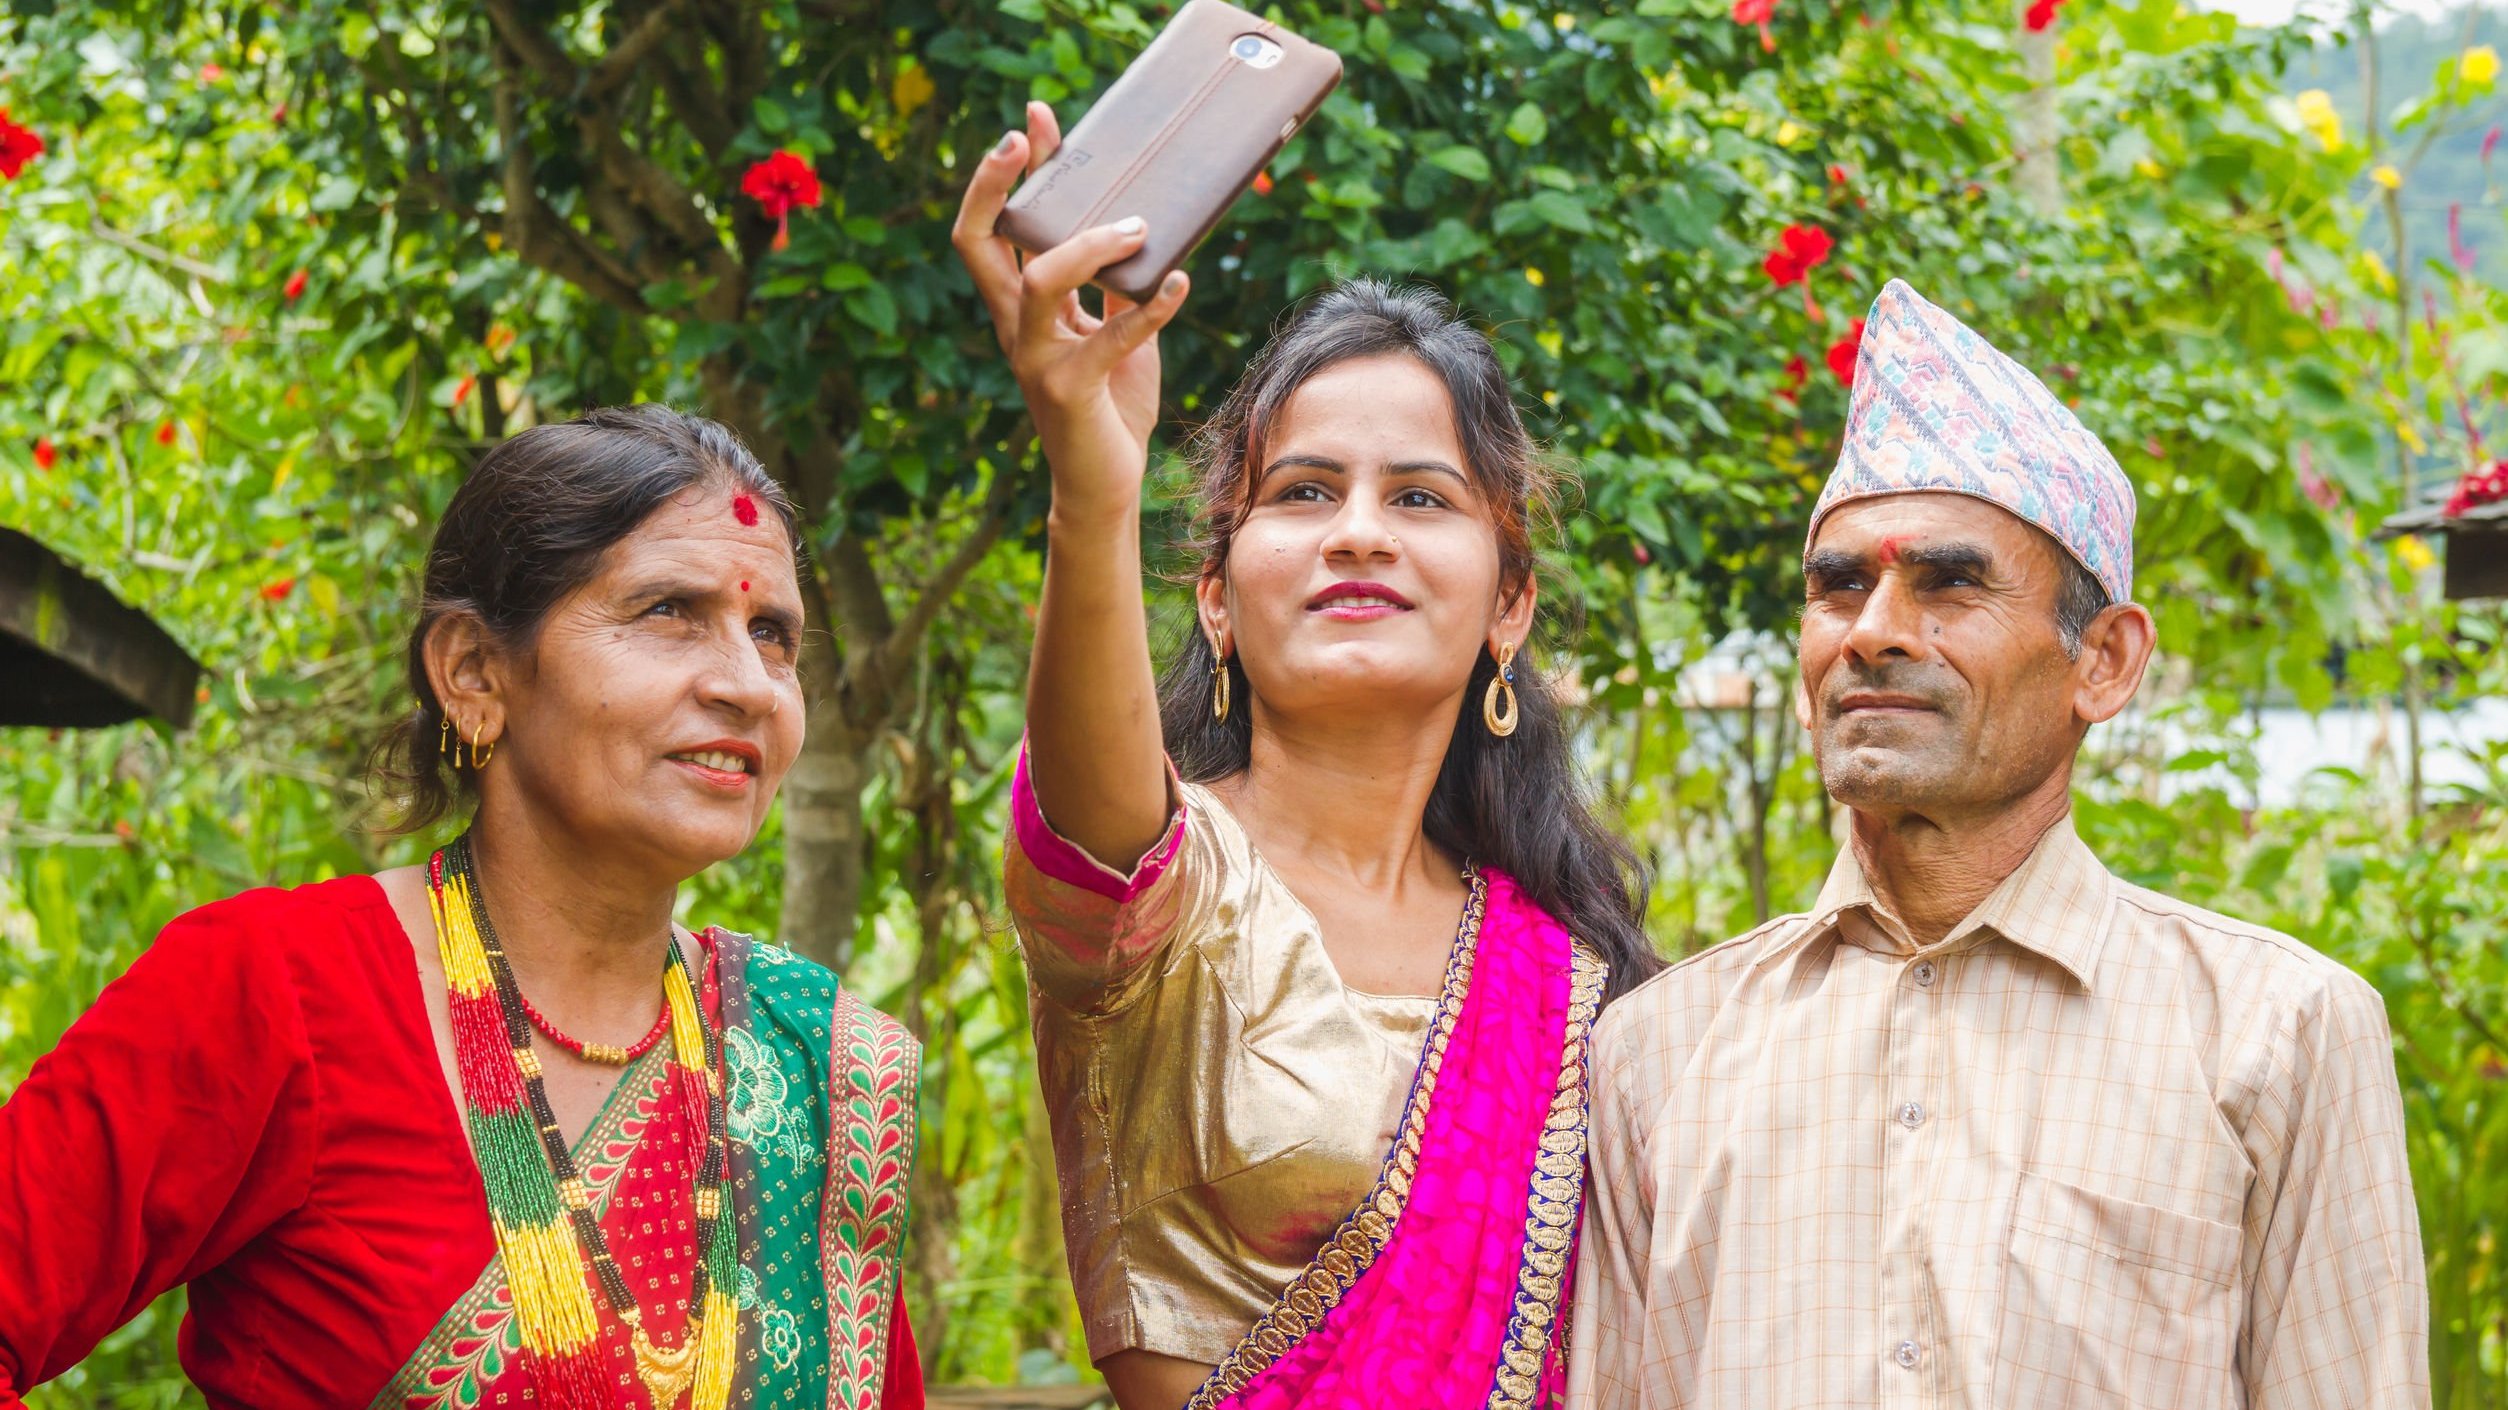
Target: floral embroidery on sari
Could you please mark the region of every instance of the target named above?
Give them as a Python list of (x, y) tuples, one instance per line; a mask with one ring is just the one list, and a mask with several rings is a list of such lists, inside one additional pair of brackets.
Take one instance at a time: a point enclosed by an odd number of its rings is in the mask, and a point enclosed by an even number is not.
[(827, 1275), (830, 1366), (828, 1404), (831, 1410), (871, 1410), (879, 1404), (906, 1222), (917, 1116), (920, 1048), (902, 1024), (859, 1003), (849, 992), (838, 995), (834, 1019), (836, 1055), (843, 1067), (833, 1099), (838, 1134), (822, 1239)]
[[(715, 929), (707, 934), (714, 949), (727, 1067), (726, 1119), (733, 1133), (731, 1199), (739, 1224), (740, 1271), (734, 1291), (742, 1353), (731, 1403), (740, 1410), (764, 1410), (824, 1403), (832, 1410), (877, 1410), (896, 1303), (915, 1132), (919, 1046), (902, 1025), (858, 1002), (828, 971), (745, 936)], [(471, 1289), (448, 1311), (373, 1404), (376, 1410), (462, 1410), (511, 1401), (530, 1390), (502, 1265), (493, 1255)], [(575, 1151), (601, 1217), (608, 1217), (628, 1168), (653, 1157), (643, 1148), (656, 1119), (678, 1109), (663, 1075), (666, 1054), (658, 1049), (632, 1067)], [(644, 1393), (630, 1383), (621, 1390), (620, 1405), (643, 1405)]]
[(1564, 1361), (1563, 1326), (1559, 1317), (1572, 1263), (1583, 1196), (1588, 1114), (1587, 1059), (1589, 1034), (1607, 981), (1607, 967), (1581, 951), (1572, 958), (1571, 999), (1558, 1082), (1530, 1185), (1523, 1257), (1517, 1280), (1517, 1296), (1487, 1410), (1516, 1410), (1557, 1401)]

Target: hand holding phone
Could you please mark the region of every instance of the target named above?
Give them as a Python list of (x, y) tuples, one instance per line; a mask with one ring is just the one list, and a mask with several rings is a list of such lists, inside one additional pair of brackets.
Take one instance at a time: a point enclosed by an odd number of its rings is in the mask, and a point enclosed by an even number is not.
[(1160, 395), (1157, 332), (1180, 310), (1190, 283), (1181, 271), (1171, 273), (1143, 304), (1109, 291), (1099, 315), (1082, 306), (1079, 291), (1096, 270), (1138, 252), (1150, 234), (1146, 221), (1117, 221), (1088, 228), (1022, 266), (1016, 249), (995, 228), (1015, 180), (1049, 160), (1061, 142), (1058, 124), (1045, 103), (1030, 103), (1026, 131), (1011, 131), (978, 162), (952, 232), (953, 243), (970, 271), (1022, 390), (1054, 477), (1056, 508), (1067, 513), (1135, 512)]
[(1337, 85), (1343, 69), (1338, 55), (1223, 0), (1191, 0), (1112, 85), (1011, 199), (999, 222), (999, 231), (1033, 255), (1050, 250), (1085, 229), (1132, 215), (1146, 219), (1151, 233), (1141, 247), (1093, 275), (1099, 286), (1140, 302), (1207, 236), (1256, 176)]

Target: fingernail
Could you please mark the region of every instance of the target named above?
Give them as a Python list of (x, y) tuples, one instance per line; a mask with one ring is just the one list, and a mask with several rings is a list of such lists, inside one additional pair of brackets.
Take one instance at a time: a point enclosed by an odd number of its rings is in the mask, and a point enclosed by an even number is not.
[(1128, 235), (1140, 233), (1145, 227), (1145, 221), (1136, 215), (1116, 222), (1113, 228), (1117, 233)]
[(1019, 134), (1014, 130), (1006, 131), (993, 150), (993, 155), (1004, 155), (1011, 151)]
[(1161, 290), (1162, 294), (1174, 294), (1180, 291), (1184, 284), (1185, 277), (1181, 271), (1171, 271), (1162, 281)]

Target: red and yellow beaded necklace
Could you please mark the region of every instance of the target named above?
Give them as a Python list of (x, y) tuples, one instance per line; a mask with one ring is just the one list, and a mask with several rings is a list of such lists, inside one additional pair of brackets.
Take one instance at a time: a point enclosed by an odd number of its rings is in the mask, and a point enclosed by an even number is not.
[(723, 1199), (728, 1170), (721, 1041), (703, 1015), (691, 962), (676, 944), (664, 968), (665, 1006), (675, 1080), (706, 1143), (693, 1194), (699, 1255), (685, 1334), (678, 1348), (664, 1349), (644, 1329), (642, 1312), (615, 1261), (547, 1098), (541, 1066), (530, 1044), (531, 1021), (479, 889), (467, 836), (431, 858), (429, 899), (447, 983), (450, 1017), (467, 1125), (480, 1170), (524, 1348), (546, 1403), (575, 1410), (608, 1410), (615, 1403), (602, 1368), (595, 1289), (630, 1331), (637, 1373), (656, 1410), (674, 1410), (686, 1393), (691, 1410), (722, 1410), (728, 1400), (737, 1355), (735, 1226)]

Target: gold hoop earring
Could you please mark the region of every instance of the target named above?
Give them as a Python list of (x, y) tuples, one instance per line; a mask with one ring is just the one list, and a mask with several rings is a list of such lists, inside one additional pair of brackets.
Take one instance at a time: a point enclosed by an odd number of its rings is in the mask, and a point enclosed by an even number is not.
[[(1498, 670), (1491, 680), (1484, 696), (1484, 724), (1493, 736), (1504, 738), (1514, 734), (1519, 721), (1518, 703), (1514, 687), (1512, 664), (1517, 648), (1514, 643), (1502, 643), (1498, 650), (1497, 658)], [(1502, 696), (1504, 709), (1500, 708)]]
[(484, 769), (496, 746), (496, 740), (490, 740), (485, 755), (479, 749), (479, 727), (474, 727), (470, 740), (471, 767), (474, 772)]
[(1213, 641), (1214, 659), (1214, 697), (1212, 710), (1214, 723), (1223, 723), (1227, 720), (1231, 706), (1231, 685), (1226, 655), (1222, 654), (1218, 643)]

